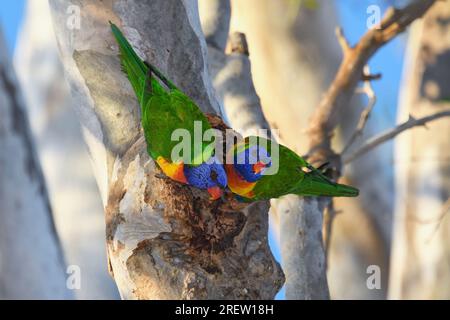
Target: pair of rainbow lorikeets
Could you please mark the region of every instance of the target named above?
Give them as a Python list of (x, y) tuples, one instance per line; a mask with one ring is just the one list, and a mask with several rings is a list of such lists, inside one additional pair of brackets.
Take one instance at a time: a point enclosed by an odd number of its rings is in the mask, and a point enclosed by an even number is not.
[(275, 174), (264, 174), (272, 165), (271, 152), (272, 144), (262, 137), (247, 138), (235, 144), (226, 152), (231, 152), (233, 160), (231, 164), (223, 163), (216, 158), (210, 143), (201, 142), (199, 147), (192, 144), (193, 153), (190, 164), (172, 158), (172, 150), (179, 143), (171, 139), (173, 131), (177, 129), (184, 129), (193, 134), (195, 122), (201, 124), (202, 133), (212, 128), (207, 118), (193, 101), (181, 91), (156, 68), (141, 60), (117, 26), (111, 23), (112, 32), (119, 46), (122, 66), (140, 103), (142, 124), (149, 154), (170, 179), (208, 191), (213, 201), (220, 198), (224, 189), (229, 188), (240, 200), (249, 201), (276, 198), (289, 194), (305, 196), (340, 196), (353, 197), (358, 195), (358, 189), (349, 186), (334, 183), (290, 149), (281, 145), (277, 145), (278, 169)]

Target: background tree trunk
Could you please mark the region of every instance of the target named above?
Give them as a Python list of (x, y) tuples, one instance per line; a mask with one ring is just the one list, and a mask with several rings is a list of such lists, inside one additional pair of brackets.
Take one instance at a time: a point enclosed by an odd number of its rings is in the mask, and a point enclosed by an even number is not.
[(77, 118), (57, 49), (54, 30), (52, 25), (48, 1), (40, 1), (28, 0), (23, 27), (18, 40), (14, 62), (28, 108), (30, 123), (36, 142), (36, 146), (47, 184), (57, 229), (60, 236), (68, 264), (80, 266), (82, 277), (80, 290), (75, 291), (77, 299), (118, 299), (118, 292), (105, 266), (106, 256), (104, 243), (105, 235), (103, 208)]
[(140, 126), (139, 108), (126, 77), (121, 73), (116, 46), (109, 28), (108, 20), (117, 23), (140, 53), (164, 72), (206, 112), (222, 113), (220, 103), (216, 100), (207, 67), (206, 44), (200, 26), (196, 1), (186, 0), (130, 1), (120, 0), (98, 1), (77, 1), (81, 15), (81, 30), (67, 28), (67, 11), (70, 1), (50, 0), (57, 37), (68, 77), (81, 120), (84, 135), (94, 163), (94, 169), (106, 208), (107, 240), (110, 269), (119, 288), (122, 298), (154, 299), (251, 298), (273, 298), (283, 282), (281, 269), (272, 256), (267, 244), (267, 203), (261, 202), (251, 206), (242, 212), (225, 208), (217, 201), (213, 206), (204, 193), (155, 176), (159, 171), (148, 157)]
[[(391, 261), (390, 298), (397, 299), (450, 299), (450, 225), (448, 200), (450, 196), (450, 173), (448, 163), (450, 155), (450, 123), (447, 117), (427, 125), (427, 128), (411, 130), (400, 136), (396, 142), (396, 178), (397, 196), (394, 231), (394, 241)], [(411, 31), (404, 71), (403, 87), (401, 95), (398, 117), (400, 121), (408, 120), (409, 115), (417, 117), (449, 109), (450, 83), (450, 11), (449, 2), (437, 2), (422, 21), (416, 22)]]
[(64, 299), (73, 297), (66, 287), (65, 265), (58, 237), (53, 223), (53, 219), (46, 188), (39, 163), (35, 155), (35, 151), (21, 94), (8, 55), (5, 43), (0, 29), (0, 187), (0, 299)]

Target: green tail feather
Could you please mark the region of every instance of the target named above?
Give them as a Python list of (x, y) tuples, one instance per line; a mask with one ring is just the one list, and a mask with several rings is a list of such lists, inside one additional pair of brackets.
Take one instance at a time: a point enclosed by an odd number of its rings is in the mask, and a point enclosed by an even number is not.
[(168, 79), (154, 66), (149, 63), (143, 61), (137, 54), (131, 45), (117, 26), (110, 22), (112, 32), (119, 46), (122, 67), (128, 78), (142, 107), (146, 105), (152, 94), (151, 85), (152, 87), (151, 78), (151, 73), (158, 77), (171, 91), (178, 88)]
[(150, 77), (149, 69), (148, 67), (137, 54), (117, 26), (110, 22), (112, 32), (119, 46), (120, 52), (120, 56), (123, 70), (126, 74), (140, 102), (141, 106), (145, 106), (152, 93), (148, 88)]
[(333, 182), (317, 171), (314, 171), (306, 174), (299, 187), (295, 188), (292, 193), (299, 195), (306, 196), (318, 196), (341, 197), (355, 197), (359, 195), (359, 190), (353, 187)]

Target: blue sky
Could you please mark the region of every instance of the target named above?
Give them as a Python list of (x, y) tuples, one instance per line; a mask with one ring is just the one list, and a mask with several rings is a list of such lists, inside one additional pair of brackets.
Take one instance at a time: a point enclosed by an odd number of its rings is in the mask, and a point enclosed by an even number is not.
[[(401, 70), (403, 62), (403, 56), (405, 41), (405, 36), (401, 36), (384, 47), (378, 52), (370, 62), (372, 72), (376, 73), (381, 72), (383, 76), (381, 80), (374, 82), (373, 86), (378, 97), (378, 101), (371, 121), (377, 121), (381, 128), (385, 128), (393, 126), (395, 122), (396, 116), (397, 95), (401, 76)], [(380, 6), (383, 13), (388, 4), (394, 2), (403, 4), (406, 1), (400, 0), (395, 1), (381, 0), (340, 0), (336, 1), (340, 22), (350, 43), (353, 44), (367, 31), (366, 23), (367, 15), (366, 10), (369, 5), (375, 4)], [(0, 10), (0, 20), (3, 31), (6, 37), (10, 53), (12, 54), (23, 16), (25, 0), (16, 0), (12, 1), (3, 1)], [(272, 233), (270, 239), (270, 244), (276, 257), (280, 262), (280, 254), (275, 242)], [(388, 150), (392, 147), (392, 143), (382, 147)], [(285, 291), (281, 291), (276, 298), (282, 298)], [(48, 1), (46, 0), (31, 0), (34, 1)]]
[[(6, 38), (10, 54), (13, 52), (16, 40), (16, 37), (19, 30), (23, 15), (25, 0), (15, 0), (11, 1), (2, 1), (0, 8), (0, 17), (1, 27)], [(39, 0), (37, 1), (43, 1)]]

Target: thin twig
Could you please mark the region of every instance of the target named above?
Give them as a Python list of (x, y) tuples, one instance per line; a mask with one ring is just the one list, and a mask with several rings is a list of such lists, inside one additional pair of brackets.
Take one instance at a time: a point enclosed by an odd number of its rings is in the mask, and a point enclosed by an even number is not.
[(357, 126), (355, 131), (350, 138), (348, 142), (341, 153), (341, 155), (345, 154), (350, 148), (356, 140), (358, 138), (362, 136), (365, 127), (367, 123), (371, 113), (376, 103), (377, 99), (375, 93), (371, 84), (371, 80), (374, 77), (371, 77), (370, 68), (367, 64), (364, 69), (364, 76), (367, 80), (364, 81), (364, 85), (358, 93), (362, 93), (367, 95), (368, 99), (368, 104), (366, 108), (362, 112)]
[(351, 49), (351, 47), (347, 39), (344, 34), (342, 27), (337, 27), (335, 31), (336, 36), (339, 44), (341, 48), (344, 55), (346, 55)]
[(411, 116), (409, 118), (407, 121), (397, 126), (369, 139), (366, 143), (357, 150), (348, 156), (343, 158), (343, 163), (348, 164), (362, 155), (370, 151), (383, 143), (388, 141), (392, 139), (401, 133), (405, 131), (414, 127), (421, 126), (426, 126), (427, 123), (438, 119), (444, 117), (450, 116), (450, 110), (440, 112), (421, 118), (417, 119)]

